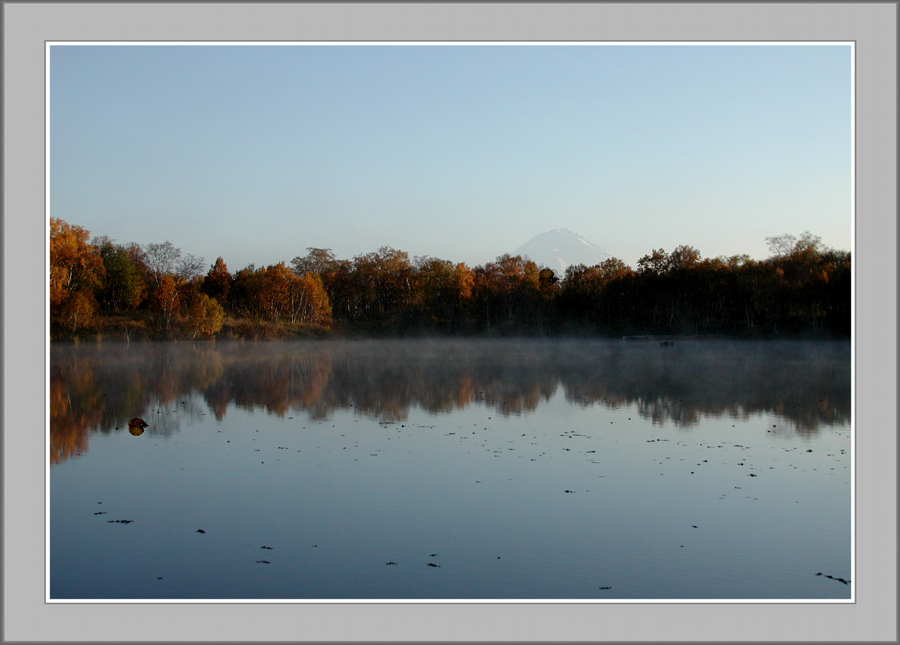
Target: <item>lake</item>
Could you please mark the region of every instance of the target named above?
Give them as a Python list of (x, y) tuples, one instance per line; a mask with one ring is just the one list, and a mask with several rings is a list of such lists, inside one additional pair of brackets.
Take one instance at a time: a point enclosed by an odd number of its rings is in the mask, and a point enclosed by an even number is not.
[[(847, 342), (677, 340), (670, 347), (653, 340), (414, 340), (52, 345), (50, 352), (49, 505), (49, 599), (54, 600), (515, 600), (640, 601), (689, 600), (852, 600), (851, 343)], [(133, 417), (144, 418), (147, 428), (128, 428)]]

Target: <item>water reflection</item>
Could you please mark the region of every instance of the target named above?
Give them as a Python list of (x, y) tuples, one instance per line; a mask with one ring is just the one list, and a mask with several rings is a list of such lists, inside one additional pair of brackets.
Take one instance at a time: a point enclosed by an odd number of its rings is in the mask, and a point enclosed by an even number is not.
[(334, 409), (351, 409), (361, 415), (392, 421), (404, 420), (412, 406), (442, 414), (477, 403), (506, 416), (529, 413), (561, 389), (571, 405), (602, 405), (612, 409), (635, 404), (640, 415), (657, 423), (670, 422), (687, 429), (709, 415), (743, 418), (760, 413), (774, 413), (787, 420), (791, 432), (807, 433), (850, 422), (851, 358), (849, 342), (677, 342), (670, 348), (654, 343), (625, 343), (618, 341), (388, 341), (194, 344), (182, 343), (113, 344), (51, 347), (50, 381), (50, 459), (53, 464), (87, 451), (87, 438), (94, 430), (104, 433), (135, 428), (128, 421), (139, 414), (148, 417), (150, 435), (169, 435), (178, 430), (179, 419), (210, 413), (223, 420), (230, 405), (280, 416), (304, 413), (315, 419), (327, 418)]

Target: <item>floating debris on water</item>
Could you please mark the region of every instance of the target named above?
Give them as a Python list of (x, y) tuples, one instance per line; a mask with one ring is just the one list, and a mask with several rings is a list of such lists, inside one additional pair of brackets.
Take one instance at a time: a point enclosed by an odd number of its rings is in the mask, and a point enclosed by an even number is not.
[(118, 519), (116, 520), (107, 520), (107, 523), (117, 523), (126, 524), (131, 523), (134, 521), (132, 520), (128, 520)]
[(829, 579), (835, 580), (844, 584), (848, 586), (851, 581), (850, 580), (846, 580), (842, 578), (838, 577), (836, 577), (819, 572), (815, 575), (818, 576), (823, 576)]
[(148, 425), (143, 419), (139, 418), (134, 418), (128, 421), (129, 432), (133, 435), (138, 436), (144, 432), (144, 428), (148, 427)]

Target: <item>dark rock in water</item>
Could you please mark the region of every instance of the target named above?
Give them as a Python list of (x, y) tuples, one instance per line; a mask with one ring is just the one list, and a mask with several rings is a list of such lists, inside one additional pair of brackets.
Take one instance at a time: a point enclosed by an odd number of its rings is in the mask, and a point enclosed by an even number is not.
[(398, 563), (391, 561), (389, 562), (387, 562), (386, 565), (398, 565)]
[(607, 590), (611, 589), (611, 586), (602, 586), (598, 588), (601, 590)]
[(431, 553), (429, 557), (435, 557), (439, 555), (435, 553), (432, 554)]
[(427, 566), (435, 567), (439, 567), (438, 568), (442, 565), (438, 565), (433, 563), (428, 562), (430, 563), (427, 563)]
[(125, 520), (119, 519), (117, 520), (107, 520), (107, 523), (115, 523), (126, 524), (131, 523), (134, 521), (132, 520)]
[(265, 560), (257, 560), (256, 563), (259, 563), (270, 564), (270, 562)]
[(108, 512), (95, 512), (94, 515), (98, 515), (105, 514)]
[(273, 548), (274, 547), (267, 546), (262, 546), (260, 547), (261, 549), (272, 550)]
[(205, 531), (201, 529), (199, 529), (195, 532), (200, 533), (204, 533), (205, 535)]

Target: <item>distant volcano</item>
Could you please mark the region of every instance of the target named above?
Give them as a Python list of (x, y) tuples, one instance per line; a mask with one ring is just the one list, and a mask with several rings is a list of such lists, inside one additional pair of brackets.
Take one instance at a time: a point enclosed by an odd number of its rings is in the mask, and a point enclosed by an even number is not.
[(590, 242), (580, 235), (567, 228), (561, 228), (542, 233), (538, 235), (514, 251), (512, 255), (526, 256), (540, 266), (546, 266), (557, 272), (560, 278), (564, 274), (567, 267), (572, 265), (581, 264), (588, 266), (593, 266), (613, 257), (608, 251)]

